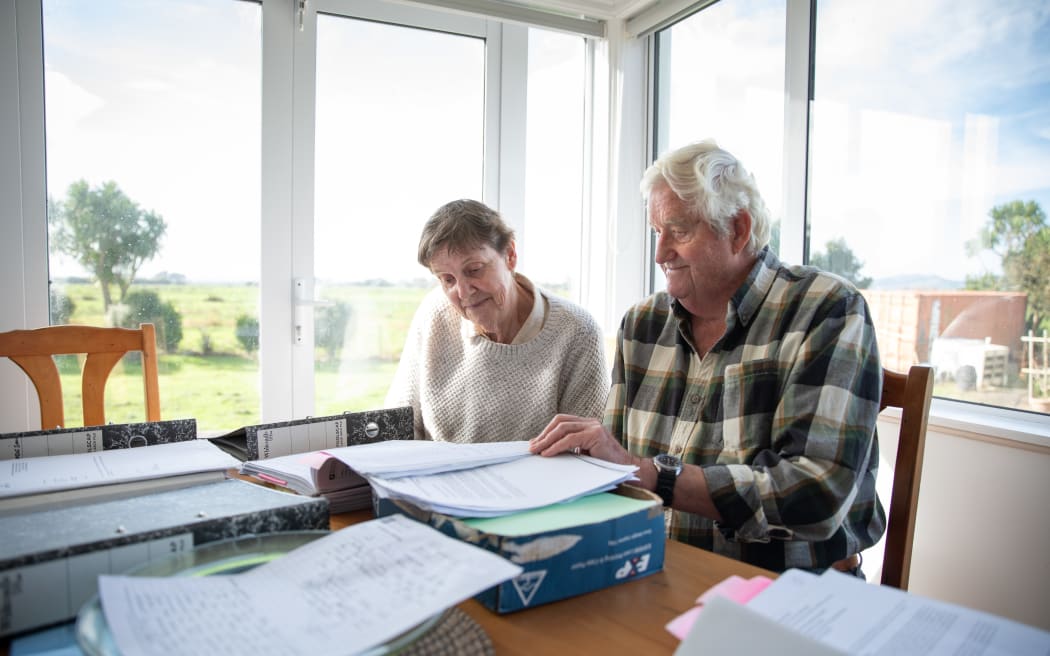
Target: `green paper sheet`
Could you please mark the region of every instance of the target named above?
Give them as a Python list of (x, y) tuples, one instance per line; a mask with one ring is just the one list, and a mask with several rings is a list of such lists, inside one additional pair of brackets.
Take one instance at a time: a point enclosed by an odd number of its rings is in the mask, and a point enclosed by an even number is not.
[(655, 501), (637, 499), (609, 492), (605, 492), (582, 497), (574, 501), (492, 518), (473, 518), (460, 520), (466, 525), (493, 535), (512, 537), (530, 535), (582, 525), (597, 523), (630, 514), (639, 510), (656, 505)]

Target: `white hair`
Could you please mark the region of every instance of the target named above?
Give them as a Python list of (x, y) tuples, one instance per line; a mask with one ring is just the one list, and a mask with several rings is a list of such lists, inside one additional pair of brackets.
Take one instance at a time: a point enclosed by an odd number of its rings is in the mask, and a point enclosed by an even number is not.
[(714, 140), (709, 139), (681, 147), (660, 156), (644, 173), (640, 185), (643, 196), (647, 198), (658, 183), (662, 181), (695, 212), (698, 218), (705, 221), (722, 237), (730, 235), (730, 221), (742, 210), (747, 210), (751, 217), (751, 233), (748, 245), (750, 252), (757, 253), (768, 243), (770, 235), (770, 220), (767, 208), (759, 192), (754, 178), (732, 154), (718, 147)]

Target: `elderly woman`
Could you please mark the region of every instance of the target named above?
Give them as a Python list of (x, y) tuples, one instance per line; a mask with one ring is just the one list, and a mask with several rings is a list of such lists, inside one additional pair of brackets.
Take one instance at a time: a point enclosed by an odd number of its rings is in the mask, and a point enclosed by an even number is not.
[(398, 369), (386, 400), (387, 406), (413, 406), (416, 438), (456, 442), (481, 442), (527, 440), (538, 435), (555, 414), (566, 413), (596, 418), (602, 415), (609, 384), (601, 333), (595, 320), (581, 307), (537, 287), (516, 270), (517, 255), (513, 232), (496, 211), (475, 200), (457, 200), (442, 206), (425, 224), (419, 244), (418, 261), (435, 275), (440, 285), (424, 298), (413, 319)]

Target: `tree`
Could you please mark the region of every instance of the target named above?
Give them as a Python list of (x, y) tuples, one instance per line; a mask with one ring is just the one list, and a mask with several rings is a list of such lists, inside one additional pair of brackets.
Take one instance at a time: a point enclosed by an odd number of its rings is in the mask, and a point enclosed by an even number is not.
[(118, 302), (123, 302), (139, 268), (159, 251), (160, 241), (166, 230), (166, 223), (160, 215), (142, 209), (122, 192), (113, 180), (92, 189), (85, 180), (78, 180), (70, 185), (66, 199), (59, 203), (48, 200), (49, 219), (52, 229), (52, 243), (62, 252), (73, 258), (95, 277), (102, 290), (104, 311), (108, 311), (113, 302), (111, 286), (116, 285), (119, 291)]
[(865, 262), (860, 261), (848, 246), (843, 238), (840, 238), (826, 242), (826, 253), (815, 252), (810, 259), (810, 264), (825, 270), (839, 275), (853, 283), (856, 287), (863, 289), (868, 288), (872, 282), (872, 278), (860, 275)]
[(315, 345), (324, 349), (329, 361), (335, 361), (338, 357), (344, 343), (347, 329), (352, 315), (352, 308), (347, 302), (338, 301), (331, 305), (318, 308), (314, 327)]
[(161, 300), (157, 292), (150, 290), (141, 290), (128, 293), (125, 300), (126, 313), (119, 322), (121, 326), (136, 328), (142, 323), (154, 323), (159, 343), (165, 351), (171, 353), (176, 351), (183, 337), (182, 316), (175, 308), (171, 302)]
[(259, 323), (258, 318), (243, 314), (236, 319), (235, 333), (237, 341), (241, 344), (242, 348), (250, 354), (258, 350), (259, 344)]
[(989, 219), (976, 238), (967, 244), (967, 252), (972, 256), (983, 250), (991, 251), (1000, 257), (1003, 273), (1002, 277), (987, 273), (977, 276), (967, 276), (967, 289), (996, 289), (1006, 291), (1023, 291), (1027, 293), (1026, 317), (1029, 328), (1036, 330), (1050, 327), (1050, 227), (1045, 213), (1037, 202), (1015, 200), (992, 208), (989, 212)]

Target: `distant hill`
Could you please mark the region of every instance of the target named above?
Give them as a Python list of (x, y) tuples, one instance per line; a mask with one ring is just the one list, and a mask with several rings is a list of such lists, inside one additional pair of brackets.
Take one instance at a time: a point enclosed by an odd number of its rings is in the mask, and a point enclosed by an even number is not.
[(918, 274), (904, 274), (906, 275), (893, 276), (874, 280), (869, 288), (873, 290), (918, 289), (947, 289), (952, 290), (965, 288), (965, 282), (946, 279), (934, 275)]

